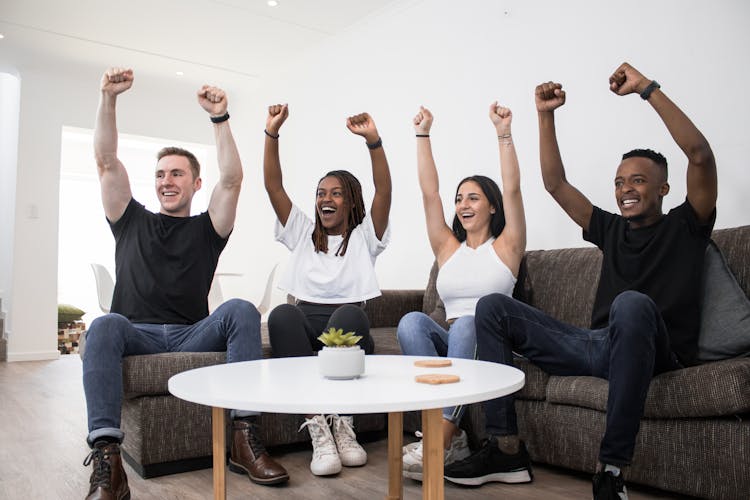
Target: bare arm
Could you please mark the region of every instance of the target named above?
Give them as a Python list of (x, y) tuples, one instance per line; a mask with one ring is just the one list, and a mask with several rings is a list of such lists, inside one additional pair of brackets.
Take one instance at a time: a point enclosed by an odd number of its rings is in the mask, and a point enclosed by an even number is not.
[(517, 277), (521, 261), (524, 255), (526, 244), (526, 230), (524, 209), (520, 186), (520, 170), (511, 132), (512, 113), (510, 109), (500, 106), (495, 102), (490, 107), (489, 114), (498, 136), (498, 140), (502, 185), (503, 202), (506, 225), (499, 237), (494, 241), (494, 247), (497, 254), (513, 273)]
[(439, 192), (439, 179), (431, 147), (431, 141), (429, 135), (433, 120), (433, 115), (428, 109), (421, 107), (413, 121), (416, 135), (425, 135), (429, 137), (417, 137), (417, 160), (419, 184), (422, 193), (428, 237), (433, 252), (438, 262), (439, 267), (453, 254), (460, 244), (449, 227), (446, 223), (443, 207)]
[[(387, 228), (391, 203), (392, 189), (389, 167), (383, 147), (369, 148), (372, 167), (372, 172), (375, 191), (370, 212), (377, 238), (381, 240)], [(374, 120), (366, 112), (347, 118), (346, 124), (348, 129), (355, 134), (364, 137), (368, 145), (376, 144), (380, 139)]]
[[(672, 137), (688, 159), (687, 178), (687, 197), (701, 222), (708, 221), (716, 206), (717, 194), (717, 173), (714, 155), (707, 140), (692, 122), (658, 87), (648, 99), (666, 126)], [(626, 95), (632, 93), (642, 93), (652, 82), (627, 63), (623, 63), (610, 78), (610, 90), (619, 95)]]
[(116, 122), (116, 102), (117, 96), (131, 87), (134, 79), (132, 70), (123, 68), (109, 68), (102, 77), (100, 99), (97, 112), (94, 136), (94, 151), (100, 183), (102, 200), (106, 217), (112, 223), (117, 222), (123, 214), (132, 197), (127, 171), (117, 156), (118, 140)]
[(288, 105), (269, 105), (265, 133), (263, 171), (265, 188), (273, 208), (281, 224), (285, 226), (292, 208), (292, 203), (283, 186), (278, 143), (279, 139), (279, 129), (288, 116)]
[[(225, 238), (231, 233), (234, 224), (243, 175), (242, 167), (239, 155), (228, 120), (214, 124), (214, 132), (217, 151), (219, 174), (219, 180), (212, 193), (208, 208), (209, 215), (215, 230), (220, 237)], [(218, 88), (205, 85), (198, 92), (198, 100), (201, 106), (213, 117), (223, 116), (227, 111), (227, 99), (224, 91)]]
[(543, 182), (546, 189), (574, 222), (587, 231), (593, 210), (593, 205), (582, 193), (567, 181), (556, 136), (554, 116), (554, 110), (565, 103), (565, 93), (559, 83), (548, 82), (538, 85), (535, 92), (535, 98), (538, 115), (540, 142), (540, 159)]

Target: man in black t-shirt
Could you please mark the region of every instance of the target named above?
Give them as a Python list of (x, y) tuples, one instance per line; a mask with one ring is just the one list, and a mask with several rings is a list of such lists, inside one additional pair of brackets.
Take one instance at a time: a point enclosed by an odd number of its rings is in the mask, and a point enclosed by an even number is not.
[[(524, 356), (550, 374), (594, 376), (609, 379), (606, 429), (600, 446), (598, 471), (593, 480), (594, 499), (628, 498), (620, 467), (630, 464), (651, 378), (656, 374), (696, 363), (701, 281), (704, 255), (714, 222), (717, 193), (717, 177), (714, 157), (708, 142), (684, 113), (661, 91), (658, 82), (649, 79), (625, 62), (610, 76), (610, 90), (619, 96), (635, 93), (651, 104), (688, 160), (686, 201), (665, 215), (662, 211), (662, 199), (669, 191), (666, 159), (655, 151), (639, 149), (624, 154), (615, 176), (615, 197), (621, 216), (602, 211), (567, 181), (555, 133), (554, 110), (565, 103), (565, 93), (559, 83), (547, 82), (536, 87), (542, 175), (545, 188), (583, 231), (584, 239), (597, 245), (603, 252), (601, 274), (592, 316), (591, 330), (567, 325), (527, 305), (498, 293), (479, 300), (475, 316), (479, 359), (512, 365), (513, 351)], [(487, 441), (478, 453), (445, 469), (446, 479), (463, 484), (479, 485), (489, 481), (526, 483), (532, 479), (529, 456), (519, 439), (512, 396), (485, 402)]]
[[(93, 466), (87, 499), (126, 499), (130, 493), (120, 456), (120, 444), (124, 437), (120, 424), (123, 387), (122, 360), (123, 356), (173, 352), (226, 351), (228, 363), (261, 358), (260, 315), (251, 303), (236, 298), (226, 302), (209, 315), (207, 297), (219, 257), (233, 228), (243, 174), (239, 155), (229, 126), (226, 96), (221, 89), (205, 85), (197, 92), (198, 101), (213, 122), (218, 158), (219, 180), (213, 190), (207, 212), (190, 217), (192, 197), (202, 186), (199, 163), (193, 154), (181, 148), (167, 147), (158, 152), (154, 186), (161, 206), (158, 213), (153, 213), (133, 199), (127, 171), (117, 156), (116, 98), (132, 86), (134, 73), (130, 69), (110, 68), (102, 77), (94, 140), (94, 146), (105, 214), (116, 241), (116, 282), (110, 313), (93, 321), (87, 333), (83, 364), (83, 381), (88, 413), (88, 443), (93, 449), (83, 464)], [(232, 410), (232, 449), (230, 462), (232, 469), (246, 473), (252, 481), (262, 484), (274, 484), (288, 480), (287, 471), (269, 456), (257, 436), (255, 413)]]

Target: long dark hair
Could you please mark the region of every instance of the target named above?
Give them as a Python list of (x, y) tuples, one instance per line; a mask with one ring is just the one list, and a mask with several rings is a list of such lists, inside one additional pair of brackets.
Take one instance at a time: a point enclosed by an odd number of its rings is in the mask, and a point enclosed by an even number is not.
[[(327, 177), (334, 177), (340, 181), (342, 185), (342, 191), (346, 205), (349, 209), (344, 230), (343, 240), (336, 252), (335, 256), (341, 256), (345, 255), (347, 249), (350, 236), (355, 227), (362, 222), (366, 214), (365, 209), (361, 185), (357, 178), (349, 172), (344, 170), (335, 170), (327, 173), (318, 181), (320, 182)], [(328, 235), (323, 225), (318, 212), (316, 208), (315, 213), (315, 227), (312, 235), (312, 239), (316, 252), (328, 253)]]
[[(456, 191), (456, 197), (461, 186), (468, 181), (472, 181), (477, 183), (491, 206), (495, 208), (495, 213), (491, 215), (490, 226), (491, 233), (493, 237), (497, 237), (503, 230), (505, 226), (505, 220), (502, 195), (496, 182), (490, 178), (480, 175), (475, 175), (464, 178), (458, 185)], [(466, 232), (461, 223), (457, 215), (454, 215), (452, 226), (453, 233), (460, 242), (466, 241)]]

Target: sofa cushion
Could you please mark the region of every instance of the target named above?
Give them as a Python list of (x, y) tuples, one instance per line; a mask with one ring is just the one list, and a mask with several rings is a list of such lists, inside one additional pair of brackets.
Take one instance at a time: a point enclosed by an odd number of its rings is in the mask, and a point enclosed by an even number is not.
[(710, 242), (706, 249), (703, 288), (703, 302), (701, 312), (701, 321), (698, 345), (698, 360), (703, 361), (712, 361), (741, 356), (750, 356), (750, 302), (730, 270), (723, 256), (715, 243)]
[[(525, 277), (523, 288), (524, 300), (534, 307), (566, 323), (585, 328), (590, 325), (592, 309), (599, 278), (601, 263), (601, 252), (596, 248), (572, 248), (552, 250), (539, 250), (527, 252), (525, 257), (527, 273)], [(518, 296), (519, 289), (513, 294)]]
[[(644, 418), (695, 418), (742, 414), (750, 412), (750, 359), (744, 358), (716, 362), (660, 374), (652, 380), (649, 390), (644, 411)], [(546, 395), (548, 402), (584, 407), (606, 412), (608, 385), (606, 380), (594, 377), (549, 376)]]

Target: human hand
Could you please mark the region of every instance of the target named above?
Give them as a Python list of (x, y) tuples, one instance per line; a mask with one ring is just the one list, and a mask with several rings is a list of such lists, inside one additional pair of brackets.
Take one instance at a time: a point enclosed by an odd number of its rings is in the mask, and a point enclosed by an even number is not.
[(424, 134), (429, 135), (430, 131), (433, 121), (433, 114), (426, 108), (420, 105), (420, 110), (416, 115), (413, 120), (413, 122), (416, 134)]
[(550, 81), (537, 86), (535, 92), (535, 100), (538, 113), (539, 112), (551, 112), (563, 105), (566, 99), (566, 94), (560, 83), (555, 83)]
[(207, 85), (203, 85), (197, 94), (199, 105), (212, 116), (223, 116), (227, 111), (227, 99), (224, 91), (217, 87)]
[(368, 144), (372, 144), (379, 140), (379, 135), (373, 119), (368, 113), (361, 113), (347, 118), (346, 123), (347, 128), (353, 133), (357, 135), (363, 136)]
[(104, 72), (101, 81), (101, 91), (110, 95), (115, 96), (131, 88), (134, 78), (132, 69), (119, 67), (111, 67)]
[(509, 108), (498, 105), (497, 100), (490, 105), (489, 112), (489, 116), (496, 129), (498, 135), (502, 135), (509, 134), (511, 129), (512, 113)]
[(640, 94), (652, 81), (648, 79), (637, 70), (627, 63), (622, 63), (609, 78), (609, 82), (610, 90), (616, 94), (622, 96), (632, 93), (636, 93)]
[(268, 115), (266, 121), (266, 131), (273, 135), (279, 135), (279, 130), (284, 122), (287, 118), (289, 113), (288, 108), (288, 104), (277, 104), (268, 106)]

